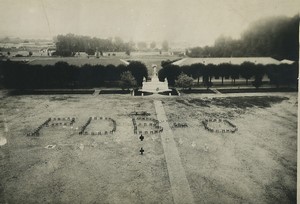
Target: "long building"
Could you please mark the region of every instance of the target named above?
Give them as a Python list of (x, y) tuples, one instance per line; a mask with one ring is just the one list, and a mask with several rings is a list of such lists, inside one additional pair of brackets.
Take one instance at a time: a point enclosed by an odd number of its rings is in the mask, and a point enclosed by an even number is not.
[[(196, 64), (200, 63), (206, 65), (212, 64), (214, 65), (218, 65), (228, 63), (226, 64), (240, 65), (244, 63), (245, 62), (250, 62), (256, 64), (269, 65), (290, 64), (295, 63), (292, 61), (288, 60), (284, 60), (280, 61), (270, 57), (229, 57), (227, 58), (184, 58), (175, 62), (171, 63), (174, 65), (181, 66), (179, 67), (185, 66), (189, 66), (193, 64)], [(213, 77), (211, 81), (215, 84), (220, 84), (223, 82), (222, 81), (221, 77)], [(244, 79), (240, 76), (239, 78), (235, 80), (236, 84), (245, 84), (245, 79)], [(225, 77), (224, 80), (224, 84), (232, 83), (232, 79), (229, 77)], [(270, 82), (269, 78), (265, 75), (262, 80), (264, 82)], [(253, 81), (255, 77), (249, 78), (249, 82)], [(200, 77), (200, 81), (203, 81), (202, 77)]]
[(245, 62), (250, 62), (256, 64), (264, 64), (262, 65), (274, 64), (276, 65), (281, 64), (281, 61), (279, 61), (273, 58), (269, 57), (232, 57), (228, 58), (185, 58), (180, 60), (173, 63), (175, 65), (181, 66), (190, 65), (194, 64), (201, 63), (205, 65), (211, 64), (218, 65), (223, 63), (227, 63), (236, 65), (240, 65)]

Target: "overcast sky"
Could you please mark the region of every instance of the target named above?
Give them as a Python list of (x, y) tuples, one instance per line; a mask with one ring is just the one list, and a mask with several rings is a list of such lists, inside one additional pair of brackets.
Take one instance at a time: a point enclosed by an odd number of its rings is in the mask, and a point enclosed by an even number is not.
[(250, 23), (262, 17), (280, 15), (293, 16), (299, 12), (300, 4), (300, 0), (0, 0), (0, 36), (11, 36), (25, 38), (51, 38), (58, 34), (74, 33), (76, 34), (93, 36), (105, 38), (118, 36), (126, 40), (131, 40), (138, 41), (142, 40), (151, 41), (161, 41), (165, 39), (172, 41), (193, 43), (200, 46), (212, 44), (216, 38), (222, 34), (236, 38), (240, 36), (241, 32), (245, 30)]

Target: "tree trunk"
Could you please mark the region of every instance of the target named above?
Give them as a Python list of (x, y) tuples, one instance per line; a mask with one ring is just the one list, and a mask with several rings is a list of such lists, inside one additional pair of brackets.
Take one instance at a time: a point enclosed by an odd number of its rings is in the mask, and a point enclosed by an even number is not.
[(222, 85), (225, 85), (223, 83), (224, 77), (222, 77)]

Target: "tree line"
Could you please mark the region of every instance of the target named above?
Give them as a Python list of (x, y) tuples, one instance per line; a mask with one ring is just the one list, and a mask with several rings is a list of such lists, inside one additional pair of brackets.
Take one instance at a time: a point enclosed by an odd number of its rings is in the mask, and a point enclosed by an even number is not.
[(215, 42), (214, 46), (198, 47), (191, 48), (187, 53), (188, 56), (193, 57), (267, 57), (272, 57), (279, 60), (286, 59), (297, 61), (299, 60), (299, 15), (292, 17), (271, 17), (259, 20), (251, 24), (247, 30), (243, 32), (240, 39), (234, 39), (224, 36), (219, 37)]
[(42, 88), (46, 89), (57, 88), (89, 88), (105, 86), (121, 87), (123, 83), (120, 83), (122, 73), (129, 71), (134, 78), (138, 86), (142, 86), (143, 78), (148, 78), (148, 71), (146, 67), (143, 63), (136, 61), (132, 61), (128, 66), (120, 64), (119, 66), (109, 65), (105, 66), (101, 65), (91, 65), (87, 64), (80, 67), (63, 62), (58, 62), (54, 65), (48, 65), (44, 66), (40, 65), (32, 65), (22, 62), (0, 61), (0, 82), (4, 88), (21, 89), (33, 89)]
[[(125, 42), (119, 37), (104, 39), (86, 36), (83, 36), (71, 34), (66, 35), (58, 35), (55, 39), (56, 43), (56, 52), (52, 55), (65, 56), (74, 56), (78, 52), (85, 52), (90, 55), (94, 55), (97, 50), (101, 54), (104, 52), (126, 52), (129, 56), (131, 51), (137, 50), (148, 50), (147, 42), (140, 42), (136, 43), (132, 41)], [(166, 40), (162, 42), (162, 51), (168, 51), (169, 47), (168, 43)], [(156, 50), (156, 42), (150, 42), (150, 47), (152, 50)]]
[[(217, 77), (221, 79), (222, 86), (224, 83), (224, 79), (229, 79), (230, 77), (232, 81), (232, 85), (235, 85), (235, 80), (241, 77), (245, 79), (245, 83), (248, 85), (250, 79), (254, 77), (253, 85), (258, 88), (262, 83), (263, 76), (267, 75), (270, 80), (270, 83), (276, 85), (277, 88), (282, 85), (286, 86), (297, 85), (298, 69), (298, 63), (273, 65), (273, 64), (268, 65), (256, 64), (249, 62), (245, 62), (240, 65), (236, 65), (227, 63), (219, 64), (220, 65), (209, 64), (207, 65), (200, 63), (190, 65), (182, 66), (181, 67), (177, 65), (169, 64), (165, 66), (159, 70), (158, 75), (160, 81), (168, 80), (169, 86), (174, 86), (176, 81), (181, 73), (185, 74), (191, 77), (197, 81), (196, 85), (199, 86), (203, 85), (209, 87), (213, 85), (212, 78)], [(199, 80), (202, 76), (202, 81)]]
[(135, 44), (132, 42), (124, 42), (121, 38), (117, 37), (108, 39), (95, 38), (92, 38), (88, 36), (81, 36), (72, 34), (68, 34), (66, 35), (58, 35), (55, 40), (56, 42), (56, 51), (53, 55), (66, 56), (72, 56), (77, 52), (85, 52), (91, 55), (94, 55), (96, 51), (103, 52), (115, 52), (124, 51), (124, 52), (133, 50)]

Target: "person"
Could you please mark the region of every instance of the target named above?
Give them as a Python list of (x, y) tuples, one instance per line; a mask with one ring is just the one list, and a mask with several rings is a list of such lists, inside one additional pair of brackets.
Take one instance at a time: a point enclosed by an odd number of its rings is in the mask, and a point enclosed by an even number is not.
[(143, 155), (144, 151), (144, 149), (142, 147), (140, 150), (140, 154)]

